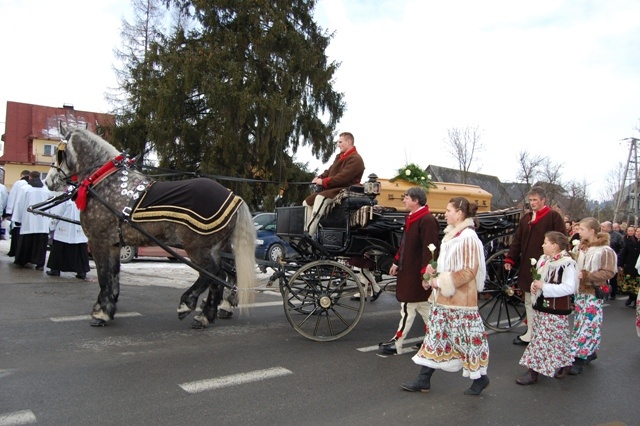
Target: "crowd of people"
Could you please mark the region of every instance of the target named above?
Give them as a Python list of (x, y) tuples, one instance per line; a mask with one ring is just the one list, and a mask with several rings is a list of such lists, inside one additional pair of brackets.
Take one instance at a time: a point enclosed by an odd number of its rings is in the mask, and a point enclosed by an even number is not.
[[(636, 308), (635, 324), (640, 337), (640, 308), (637, 304), (638, 259), (640, 251), (640, 234), (635, 227), (599, 221), (591, 216), (575, 222), (565, 220), (546, 204), (546, 195), (543, 188), (533, 187), (528, 195), (530, 210), (521, 218), (505, 261), (506, 271), (519, 264), (518, 286), (524, 297), (527, 322), (526, 332), (516, 337), (513, 344), (526, 346), (519, 363), (528, 370), (514, 381), (520, 385), (531, 385), (537, 383), (541, 375), (558, 379), (583, 373), (585, 366), (596, 359), (601, 342), (604, 302), (622, 293), (630, 297), (625, 304)], [(409, 208), (416, 204), (423, 209), (423, 218), (428, 212), (427, 199), (417, 195), (421, 188), (413, 187), (405, 195), (405, 204), (409, 210), (406, 229), (390, 273), (398, 276), (398, 291), (402, 294), (418, 284), (427, 292), (411, 302), (404, 296), (397, 298), (402, 308), (402, 318), (396, 336), (380, 348), (383, 355), (402, 353), (402, 340), (408, 330), (406, 318), (412, 322), (416, 312), (425, 320), (425, 336), (413, 361), (421, 367), (416, 379), (401, 384), (402, 389), (413, 392), (428, 392), (431, 388), (431, 378), (436, 370), (454, 372), (462, 370), (463, 376), (474, 380), (464, 394), (479, 395), (490, 383), (487, 373), (489, 362), (489, 349), (487, 337), (477, 303), (477, 293), (483, 289), (485, 274), (485, 257), (482, 244), (475, 231), (477, 205), (462, 197), (453, 197), (447, 206), (445, 216), (447, 227), (442, 241), (433, 241), (433, 236), (427, 230), (428, 221), (416, 230), (416, 208)], [(410, 264), (405, 260), (407, 247), (420, 254)], [(431, 256), (423, 249), (431, 245)], [(397, 270), (404, 270), (403, 280)]]
[[(6, 198), (6, 205), (3, 196), (0, 200), (3, 204), (2, 217), (11, 221), (9, 257), (15, 257), (14, 264), (25, 269), (31, 264), (37, 271), (43, 271), (47, 262), (47, 275), (54, 276), (61, 276), (61, 272), (72, 272), (76, 274), (76, 278), (84, 280), (89, 270), (89, 261), (87, 239), (80, 225), (63, 219), (79, 222), (79, 211), (74, 203), (69, 200), (52, 208), (49, 212), (61, 218), (53, 220), (46, 216), (36, 214), (27, 210), (30, 206), (45, 201), (54, 195), (44, 186), (39, 171), (23, 170), (19, 180), (14, 183)], [(50, 234), (52, 234), (52, 242), (48, 260), (47, 255)]]

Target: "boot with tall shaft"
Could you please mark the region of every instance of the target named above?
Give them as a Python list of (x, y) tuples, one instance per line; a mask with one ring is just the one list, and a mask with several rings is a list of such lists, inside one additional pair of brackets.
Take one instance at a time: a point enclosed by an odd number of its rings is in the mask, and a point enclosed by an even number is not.
[(414, 381), (410, 382), (402, 383), (401, 386), (403, 389), (412, 392), (420, 391), (423, 392), (429, 392), (430, 388), (430, 379), (435, 369), (429, 367), (423, 366), (418, 376)]

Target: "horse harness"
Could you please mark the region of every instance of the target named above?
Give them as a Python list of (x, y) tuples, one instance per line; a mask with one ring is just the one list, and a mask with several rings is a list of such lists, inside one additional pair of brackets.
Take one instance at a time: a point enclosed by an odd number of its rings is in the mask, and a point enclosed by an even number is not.
[[(142, 197), (156, 181), (142, 180), (133, 190), (127, 189), (129, 185), (129, 171), (135, 163), (137, 158), (130, 159), (124, 152), (106, 163), (90, 176), (86, 178), (78, 185), (77, 175), (68, 176), (59, 166), (62, 162), (66, 162), (66, 147), (67, 141), (63, 140), (59, 145), (57, 155), (58, 165), (55, 169), (64, 174), (74, 188), (71, 192), (67, 192), (51, 200), (32, 206), (34, 212), (51, 217), (57, 216), (36, 209), (46, 205), (50, 208), (70, 198), (75, 201), (78, 207), (82, 212), (86, 207), (86, 195), (92, 195), (118, 218), (118, 234), (121, 247), (125, 245), (122, 230), (122, 223), (125, 222), (176, 258), (211, 279), (218, 284), (228, 288), (234, 293), (238, 291), (237, 286), (230, 284), (203, 268), (182, 256), (170, 247), (152, 235), (139, 225), (131, 220), (131, 215)], [(121, 195), (130, 197), (129, 203), (119, 212), (92, 188), (119, 170), (122, 175), (119, 179), (121, 190)], [(62, 220), (66, 219), (61, 217), (55, 217)]]

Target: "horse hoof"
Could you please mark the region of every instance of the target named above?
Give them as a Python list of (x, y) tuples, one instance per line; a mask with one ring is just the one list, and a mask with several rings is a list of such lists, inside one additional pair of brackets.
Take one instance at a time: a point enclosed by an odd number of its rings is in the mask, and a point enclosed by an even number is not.
[(207, 327), (207, 325), (199, 321), (194, 319), (191, 324), (191, 328), (194, 329), (206, 329)]
[(101, 319), (97, 319), (93, 318), (90, 322), (90, 325), (94, 327), (103, 327), (107, 326), (107, 322), (105, 320)]

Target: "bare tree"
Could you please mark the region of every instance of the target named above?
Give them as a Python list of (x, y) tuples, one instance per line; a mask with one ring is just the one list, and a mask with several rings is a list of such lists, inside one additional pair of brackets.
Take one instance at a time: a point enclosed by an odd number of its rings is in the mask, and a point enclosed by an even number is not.
[(553, 163), (549, 158), (545, 158), (542, 162), (539, 180), (543, 182), (546, 190), (548, 204), (551, 206), (560, 203), (560, 198), (564, 195), (564, 191), (562, 179), (561, 168), (562, 164)]
[(540, 155), (534, 155), (525, 150), (518, 153), (518, 166), (519, 168), (516, 174), (517, 181), (525, 184), (524, 187), (520, 187), (521, 194), (521, 198), (524, 198), (529, 190), (533, 185), (540, 175), (544, 161), (548, 158)]
[(573, 220), (581, 219), (592, 214), (588, 209), (586, 196), (587, 188), (587, 183), (585, 182), (570, 181), (565, 185), (567, 191), (564, 212)]
[(469, 125), (463, 128), (456, 127), (448, 129), (448, 139), (444, 141), (447, 147), (447, 152), (457, 161), (461, 176), (461, 182), (466, 183), (467, 177), (467, 173), (471, 171), (471, 165), (476, 159), (476, 155), (485, 149), (484, 145), (480, 142), (482, 132), (477, 125)]
[(621, 190), (625, 176), (624, 177), (625, 168), (622, 162), (618, 162), (614, 168), (610, 170), (605, 176), (604, 182), (604, 186), (600, 193), (598, 194), (600, 199), (604, 201), (615, 200), (615, 195)]

